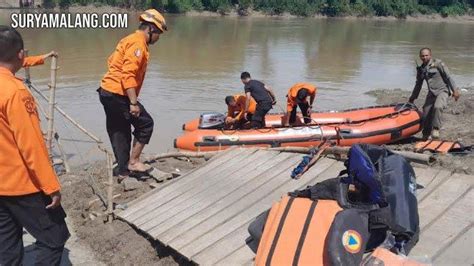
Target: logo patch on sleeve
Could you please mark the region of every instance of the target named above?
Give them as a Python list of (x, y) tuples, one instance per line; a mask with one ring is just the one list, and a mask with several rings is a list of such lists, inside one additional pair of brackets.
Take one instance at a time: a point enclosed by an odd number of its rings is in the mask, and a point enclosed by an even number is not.
[(25, 107), (28, 113), (33, 114), (37, 114), (37, 110), (35, 101), (32, 96), (27, 96), (22, 99), (25, 105)]
[(136, 49), (134, 53), (136, 57), (140, 57), (142, 53), (140, 49)]
[(352, 230), (348, 230), (346, 231), (345, 231), (342, 237), (342, 243), (346, 251), (353, 254), (358, 253), (361, 249), (362, 243), (362, 239), (360, 235), (357, 231)]

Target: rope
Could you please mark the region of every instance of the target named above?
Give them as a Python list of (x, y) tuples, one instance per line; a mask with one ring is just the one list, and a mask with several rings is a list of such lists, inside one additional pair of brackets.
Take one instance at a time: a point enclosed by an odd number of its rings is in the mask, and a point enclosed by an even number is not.
[[(79, 156), (80, 162), (81, 160), (82, 165), (85, 165), (87, 163), (84, 158), (82, 154), (82, 153), (79, 152), (80, 150), (78, 146), (76, 141), (71, 141), (72, 145), (73, 145), (75, 150)], [(67, 124), (68, 123), (63, 123), (63, 126), (68, 133), (70, 133), (67, 135), (71, 135), (72, 130), (71, 130)]]
[[(396, 111), (389, 114), (384, 115), (363, 120), (355, 121), (351, 121), (335, 123), (328, 123), (323, 125), (328, 126), (334, 126), (334, 128), (337, 132), (336, 135), (338, 143), (345, 138), (340, 133), (340, 129), (336, 125), (350, 124), (348, 125), (359, 127), (364, 125), (370, 121), (374, 121), (386, 119), (394, 119), (402, 115), (408, 115), (417, 107), (412, 104), (408, 103), (403, 103)], [(265, 129), (254, 129), (261, 133), (266, 133), (270, 132), (274, 129), (277, 128), (281, 131), (292, 130), (303, 130), (306, 128), (316, 129), (320, 128), (320, 134), (315, 134), (310, 136), (310, 138), (315, 137), (319, 137), (320, 141), (324, 141), (325, 138), (323, 129), (322, 124), (318, 123), (314, 118), (302, 115), (303, 120), (306, 118), (311, 120), (310, 124), (301, 126), (293, 127), (290, 125), (289, 127), (272, 127)], [(396, 107), (398, 104), (394, 104), (390, 105), (374, 106), (362, 108), (349, 109), (345, 111), (348, 111), (380, 108), (387, 107)], [(231, 134), (227, 134), (225, 129), (220, 131), (225, 135), (233, 135), (238, 131), (234, 129), (235, 130), (227, 130)], [(283, 111), (283, 107), (279, 104), (278, 103), (275, 105)]]

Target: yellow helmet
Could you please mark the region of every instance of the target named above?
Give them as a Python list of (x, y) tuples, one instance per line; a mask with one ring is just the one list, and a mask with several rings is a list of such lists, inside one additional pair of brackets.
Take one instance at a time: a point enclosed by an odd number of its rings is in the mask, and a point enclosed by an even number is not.
[(140, 21), (144, 21), (152, 23), (158, 27), (162, 32), (167, 31), (167, 28), (165, 19), (161, 14), (161, 13), (154, 9), (149, 9), (140, 15), (139, 19)]

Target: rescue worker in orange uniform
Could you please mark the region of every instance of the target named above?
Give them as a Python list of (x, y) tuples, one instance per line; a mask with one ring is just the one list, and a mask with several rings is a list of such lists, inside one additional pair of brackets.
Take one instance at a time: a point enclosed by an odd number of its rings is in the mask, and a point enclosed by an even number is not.
[(20, 79), (15, 77), (15, 73), (23, 66), (24, 54), (22, 37), (15, 29), (5, 26), (0, 26), (0, 80), (1, 85), (0, 103), (0, 265), (21, 265), (24, 251), (22, 237), (24, 228), (37, 240), (36, 247), (37, 252), (35, 265), (59, 265), (65, 244), (69, 236), (69, 232), (64, 219), (66, 215), (61, 206), (60, 184), (51, 164), (41, 131), (38, 114), (34, 99)]
[(227, 103), (228, 109), (227, 116), (225, 122), (226, 126), (231, 127), (236, 129), (241, 128), (249, 121), (251, 121), (252, 117), (255, 112), (256, 108), (256, 104), (255, 100), (251, 97), (250, 99), (249, 106), (247, 114), (247, 117), (245, 117), (245, 109), (247, 98), (245, 95), (238, 94), (233, 96), (227, 96), (225, 99), (226, 105)]
[(40, 65), (44, 64), (45, 60), (50, 57), (56, 57), (57, 55), (58, 54), (54, 51), (52, 51), (46, 54), (35, 56), (31, 56), (25, 57), (23, 63), (23, 67), (28, 67)]
[(283, 126), (287, 126), (292, 125), (296, 123), (296, 111), (298, 105), (301, 110), (304, 119), (304, 123), (307, 124), (311, 123), (311, 115), (312, 107), (315, 97), (317, 90), (315, 86), (309, 83), (295, 83), (289, 90), (287, 96), (287, 110), (286, 121)]
[[(144, 79), (149, 57), (148, 46), (157, 42), (160, 36), (167, 28), (164, 17), (157, 11), (153, 9), (149, 9), (139, 16), (140, 23), (139, 29), (121, 40), (108, 60), (108, 70), (101, 82), (100, 88), (98, 89), (100, 100), (105, 110), (107, 130), (118, 165), (114, 170), (114, 174), (122, 178), (133, 172), (147, 173), (151, 168), (140, 161), (140, 156), (145, 145), (149, 143), (153, 130), (154, 123), (152, 118), (137, 99)], [(132, 150), (130, 155), (131, 143), (131, 125), (135, 128), (133, 132), (134, 137)]]

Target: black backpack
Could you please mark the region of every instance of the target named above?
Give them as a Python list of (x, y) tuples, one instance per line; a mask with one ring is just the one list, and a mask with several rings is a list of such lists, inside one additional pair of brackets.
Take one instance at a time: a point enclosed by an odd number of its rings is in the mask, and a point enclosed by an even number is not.
[[(415, 175), (412, 167), (403, 157), (383, 147), (364, 144), (356, 144), (351, 147), (346, 165), (346, 170), (342, 171), (339, 177), (327, 180), (306, 188), (289, 193), (292, 197), (305, 197), (314, 200), (321, 200), (325, 199), (336, 200), (343, 209), (352, 209), (366, 221), (370, 237), (365, 247), (365, 251), (371, 251), (388, 239), (392, 244), (391, 249), (394, 253), (407, 255), (417, 242), (419, 235), (419, 221), (416, 196), (416, 188)], [(253, 239), (259, 243), (268, 214), (268, 210), (257, 217), (249, 226), (249, 232)], [(356, 187), (353, 192), (350, 187)], [(333, 254), (336, 258), (339, 254)]]
[(341, 172), (344, 183), (354, 184), (357, 189), (364, 195), (369, 196), (364, 201), (377, 204), (381, 207), (376, 211), (372, 211), (369, 225), (372, 230), (385, 231), (389, 231), (395, 238), (395, 249), (400, 253), (407, 255), (417, 242), (419, 237), (419, 219), (416, 195), (416, 178), (413, 168), (403, 156), (396, 154), (384, 147), (368, 144), (356, 144), (351, 147), (346, 165), (346, 171)]

